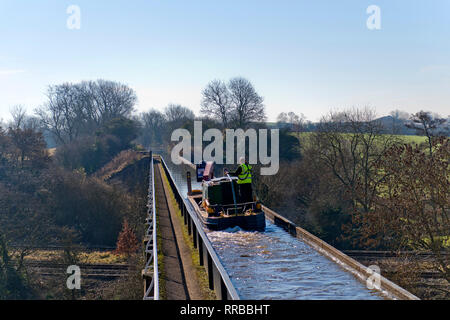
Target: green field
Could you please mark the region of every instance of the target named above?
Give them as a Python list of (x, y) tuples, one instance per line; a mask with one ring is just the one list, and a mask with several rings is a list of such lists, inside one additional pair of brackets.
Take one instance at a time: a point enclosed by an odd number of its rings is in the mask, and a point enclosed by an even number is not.
[(406, 143), (411, 143), (420, 144), (426, 142), (428, 142), (426, 136), (408, 135), (397, 135)]
[[(425, 143), (427, 142), (427, 138), (426, 136), (408, 135), (396, 135), (399, 139), (405, 143), (414, 144), (418, 144)], [(302, 132), (304, 133), (300, 133), (300, 144), (303, 146), (307, 145), (310, 137), (313, 133), (311, 132)], [(291, 133), (292, 136), (298, 137), (298, 133)]]

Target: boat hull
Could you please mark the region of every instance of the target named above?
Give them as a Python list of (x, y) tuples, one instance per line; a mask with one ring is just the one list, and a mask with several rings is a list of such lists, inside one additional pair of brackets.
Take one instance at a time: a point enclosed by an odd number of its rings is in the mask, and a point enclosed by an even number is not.
[(244, 230), (249, 231), (265, 231), (266, 222), (265, 215), (263, 211), (250, 215), (235, 215), (216, 217), (211, 217), (207, 216), (204, 210), (201, 210), (193, 196), (188, 197), (188, 198), (196, 213), (198, 218), (202, 222), (204, 226), (211, 230), (217, 231), (224, 230), (229, 228), (238, 227)]

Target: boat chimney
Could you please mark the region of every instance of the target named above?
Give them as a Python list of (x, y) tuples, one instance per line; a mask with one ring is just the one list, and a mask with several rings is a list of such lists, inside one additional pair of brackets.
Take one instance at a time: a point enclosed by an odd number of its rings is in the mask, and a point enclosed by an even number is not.
[(191, 174), (188, 170), (187, 175), (187, 183), (188, 191), (188, 195), (191, 195), (192, 193), (191, 175)]

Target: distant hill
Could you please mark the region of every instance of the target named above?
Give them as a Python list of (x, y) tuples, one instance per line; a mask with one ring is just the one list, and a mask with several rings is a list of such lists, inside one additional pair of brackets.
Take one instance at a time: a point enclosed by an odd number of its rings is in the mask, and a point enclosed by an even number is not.
[[(392, 133), (394, 128), (396, 129), (396, 133), (402, 135), (415, 135), (418, 133), (413, 129), (407, 128), (405, 125), (405, 120), (399, 119), (395, 119), (391, 116), (385, 116), (376, 119), (375, 121), (379, 121), (383, 125), (385, 133)], [(271, 129), (277, 128), (281, 129), (291, 126), (287, 123), (268, 122), (267, 127)], [(308, 123), (305, 129), (306, 132), (314, 131), (317, 126), (317, 123)]]
[(394, 128), (396, 129), (395, 133), (403, 135), (415, 135), (417, 134), (416, 130), (409, 128), (406, 127), (405, 124), (406, 121), (401, 119), (396, 119), (391, 116), (386, 116), (378, 118), (374, 121), (380, 121), (385, 129), (386, 133), (392, 133)]

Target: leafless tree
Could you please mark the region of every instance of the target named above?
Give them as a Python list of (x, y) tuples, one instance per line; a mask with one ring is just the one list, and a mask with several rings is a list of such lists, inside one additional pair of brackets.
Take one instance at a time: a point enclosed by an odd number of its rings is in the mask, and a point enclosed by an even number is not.
[(26, 119), (27, 115), (25, 107), (21, 105), (16, 105), (11, 108), (10, 113), (13, 119), (13, 121), (10, 126), (14, 129), (22, 128)]
[(83, 103), (78, 98), (78, 86), (68, 83), (55, 86), (50, 86), (47, 93), (48, 101), (44, 106), (37, 109), (36, 112), (37, 116), (41, 119), (42, 124), (52, 133), (60, 144), (64, 144), (73, 141), (79, 134), (83, 123), (87, 120), (87, 116), (83, 107)]
[(234, 120), (237, 126), (243, 128), (247, 127), (252, 121), (263, 121), (266, 119), (265, 108), (263, 103), (264, 99), (258, 95), (255, 89), (248, 79), (237, 77), (230, 80), (228, 86), (230, 93), (230, 101), (231, 99)]
[(432, 253), (432, 266), (450, 282), (450, 260), (448, 255), (442, 254), (448, 249), (446, 244), (450, 230), (450, 191), (448, 178), (450, 153), (450, 139), (442, 137), (438, 137), (433, 142), (434, 153), (431, 157), (426, 150), (422, 150), (420, 146), (408, 144), (392, 146), (377, 163), (377, 169), (385, 174), (385, 178), (379, 186), (380, 191), (375, 199), (373, 210), (365, 217), (362, 228), (363, 234), (371, 240), (385, 244), (389, 243), (397, 250), (411, 250), (427, 251)]
[(139, 119), (142, 125), (142, 134), (140, 138), (143, 145), (147, 147), (151, 145), (162, 145), (163, 141), (164, 134), (166, 130), (165, 126), (167, 121), (164, 115), (160, 111), (153, 109), (149, 111), (140, 114)]
[(9, 123), (8, 127), (14, 130), (20, 129), (24, 130), (41, 131), (40, 121), (39, 118), (28, 115), (26, 110), (24, 106), (20, 105), (15, 105), (17, 106), (12, 107), (10, 111), (13, 120)]
[[(116, 82), (104, 80), (97, 80), (96, 82), (90, 81), (81, 83), (81, 92), (85, 92), (84, 101), (88, 110), (89, 117), (95, 121), (98, 124), (104, 123), (114, 118), (129, 117), (134, 110), (134, 106), (137, 101), (137, 97), (133, 89), (124, 84)], [(80, 96), (83, 97), (82, 93)]]
[(288, 115), (289, 119), (289, 123), (291, 126), (291, 130), (292, 132), (296, 132), (299, 136), (301, 132), (305, 130), (305, 124), (306, 118), (303, 113), (300, 113), (300, 115), (298, 115), (293, 112), (289, 112)]
[(80, 136), (84, 134), (90, 134), (100, 126), (105, 123), (115, 118), (125, 117), (129, 117), (133, 111), (137, 98), (133, 90), (127, 86), (116, 82), (101, 80), (85, 82), (77, 83), (78, 84), (66, 83), (60, 85), (50, 86), (47, 93), (48, 100), (45, 105), (39, 108), (35, 111), (44, 127), (50, 131), (54, 136), (59, 144), (65, 144), (72, 141)]
[(265, 110), (263, 103), (264, 99), (258, 94), (249, 80), (241, 77), (235, 77), (230, 80), (227, 85), (223, 81), (215, 80), (209, 83), (203, 92), (202, 109), (206, 116), (210, 116), (221, 121), (224, 127), (226, 127), (232, 124), (241, 128), (246, 128), (252, 122), (264, 121), (266, 119)]
[(214, 118), (219, 119), (222, 123), (224, 127), (227, 127), (228, 122), (231, 110), (230, 97), (228, 89), (226, 85), (223, 81), (217, 80), (212, 80), (203, 91), (202, 94), (203, 95), (201, 112), (205, 113), (206, 115), (210, 115)]
[(277, 117), (277, 121), (280, 125), (283, 124), (287, 123), (288, 121), (288, 116), (286, 112), (281, 112)]
[(287, 113), (285, 112), (280, 113), (277, 118), (277, 122), (284, 127), (288, 124), (288, 129), (292, 132), (298, 133), (297, 134), (299, 139), (300, 137), (301, 132), (305, 131), (306, 123), (306, 118), (303, 113), (297, 114), (291, 111)]
[(181, 120), (192, 120), (195, 118), (195, 114), (189, 108), (182, 106), (178, 104), (170, 104), (164, 109), (164, 114), (168, 122), (178, 122)]
[(383, 179), (383, 175), (375, 167), (376, 162), (380, 159), (387, 149), (397, 142), (397, 138), (392, 135), (383, 134), (383, 127), (381, 123), (375, 120), (375, 112), (369, 108), (348, 110), (343, 112), (330, 112), (329, 116), (323, 117), (314, 135), (314, 141), (318, 158), (329, 168), (347, 190), (356, 210), (366, 212), (370, 210), (377, 191), (377, 186)]

